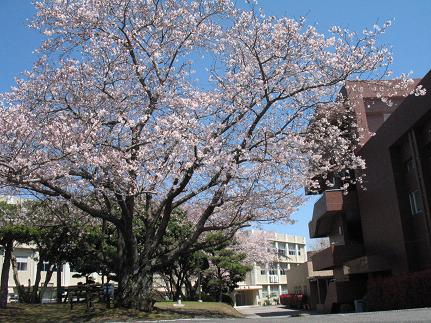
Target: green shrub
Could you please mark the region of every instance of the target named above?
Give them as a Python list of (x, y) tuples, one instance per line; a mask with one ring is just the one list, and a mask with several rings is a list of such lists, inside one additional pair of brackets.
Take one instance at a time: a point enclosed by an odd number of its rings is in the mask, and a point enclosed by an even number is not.
[(223, 294), (222, 297), (222, 302), (229, 305), (234, 306), (234, 302), (233, 298), (229, 295), (227, 294)]
[(201, 296), (201, 300), (204, 302), (214, 302), (216, 301), (215, 298), (210, 295), (206, 294), (202, 294)]

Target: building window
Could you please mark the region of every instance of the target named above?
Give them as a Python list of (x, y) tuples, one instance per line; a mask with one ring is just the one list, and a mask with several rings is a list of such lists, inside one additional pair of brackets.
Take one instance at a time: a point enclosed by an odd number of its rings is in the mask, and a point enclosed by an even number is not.
[(288, 244), (288, 249), (289, 255), (294, 255), (298, 254), (296, 252), (296, 245), (294, 244)]
[(262, 298), (264, 299), (268, 297), (268, 290), (267, 285), (262, 285)]
[(409, 200), (410, 204), (411, 214), (414, 215), (421, 213), (423, 209), (422, 201), (420, 192), (417, 190), (415, 191), (409, 193)]
[(277, 275), (277, 269), (276, 265), (271, 265), (269, 269), (269, 275)]
[(260, 269), (260, 274), (262, 275), (266, 275), (266, 270), (264, 267)]
[(17, 270), (20, 271), (27, 271), (27, 258), (17, 258)]
[(287, 264), (280, 264), (280, 275), (286, 275), (288, 268), (287, 269)]
[(288, 294), (288, 290), (287, 285), (281, 285), (281, 293), (284, 294)]
[(301, 245), (298, 249), (298, 256), (302, 256), (300, 255), (303, 254), (304, 247), (302, 246)]
[(286, 244), (284, 243), (279, 242), (278, 245), (278, 255), (281, 256), (286, 256)]
[(42, 271), (49, 271), (50, 267), (50, 266), (49, 262), (45, 262), (44, 260), (43, 264)]
[(278, 297), (279, 295), (279, 289), (278, 285), (274, 285), (276, 286), (270, 286), (270, 297)]

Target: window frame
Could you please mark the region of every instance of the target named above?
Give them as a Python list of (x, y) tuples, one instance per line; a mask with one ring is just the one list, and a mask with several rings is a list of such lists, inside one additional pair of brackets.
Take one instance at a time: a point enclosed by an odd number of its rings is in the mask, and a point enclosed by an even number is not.
[(286, 254), (287, 244), (284, 242), (279, 242), (278, 245), (277, 252), (278, 256), (286, 256), (287, 252)]
[(19, 271), (27, 271), (28, 269), (28, 258), (22, 257), (16, 257), (17, 269)]
[(422, 213), (423, 211), (423, 202), (421, 193), (417, 188), (416, 190), (409, 192), (409, 199), (410, 211), (411, 215), (417, 215)]
[[(288, 252), (289, 256), (296, 256), (297, 254), (296, 244), (290, 243), (288, 245)], [(291, 247), (292, 245), (292, 249)]]
[(270, 285), (270, 296), (271, 298), (278, 297), (279, 297), (280, 292), (279, 289), (278, 285)]

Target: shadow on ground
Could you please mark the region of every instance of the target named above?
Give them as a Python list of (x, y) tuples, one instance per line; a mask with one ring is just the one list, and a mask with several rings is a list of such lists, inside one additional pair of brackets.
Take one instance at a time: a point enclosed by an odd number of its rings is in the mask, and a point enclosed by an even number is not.
[(284, 316), (299, 317), (312, 315), (318, 313), (315, 313), (310, 311), (296, 310), (286, 309), (286, 311), (263, 312), (260, 312), (262, 313), (256, 312), (255, 315), (262, 317), (271, 317)]
[(293, 309), (289, 309), (282, 305), (278, 305), (274, 306), (268, 306), (260, 307), (262, 306), (240, 307), (236, 309), (247, 317), (252, 318), (256, 318), (260, 317), (264, 318), (275, 317), (300, 317), (312, 315), (317, 314), (317, 313), (313, 311), (309, 311)]

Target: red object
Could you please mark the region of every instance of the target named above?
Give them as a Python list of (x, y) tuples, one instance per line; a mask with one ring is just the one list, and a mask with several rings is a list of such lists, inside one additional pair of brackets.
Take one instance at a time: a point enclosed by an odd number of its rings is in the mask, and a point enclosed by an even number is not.
[(297, 309), (303, 308), (304, 305), (306, 300), (306, 296), (303, 294), (284, 294), (280, 295), (280, 304), (284, 305), (290, 308), (299, 308)]

